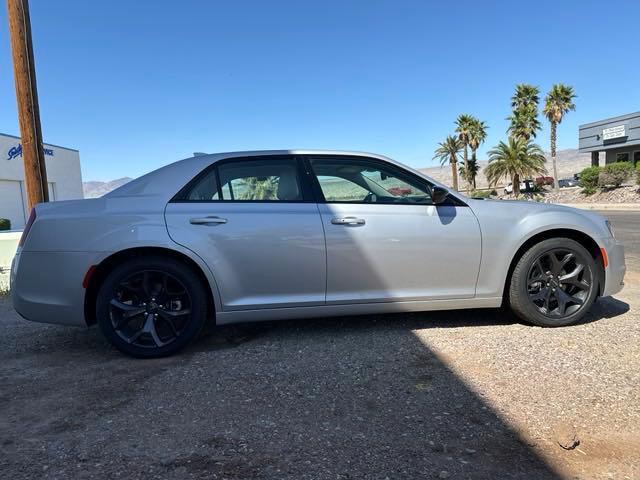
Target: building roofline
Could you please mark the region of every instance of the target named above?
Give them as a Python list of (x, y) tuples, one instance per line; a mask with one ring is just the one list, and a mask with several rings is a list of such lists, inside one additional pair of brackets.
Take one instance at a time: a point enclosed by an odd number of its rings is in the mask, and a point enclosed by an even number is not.
[(579, 152), (583, 153), (596, 151), (603, 152), (610, 150), (614, 150), (621, 149), (628, 147), (636, 147), (640, 146), (640, 139), (638, 140), (634, 140), (622, 143), (615, 143), (604, 145), (598, 145), (579, 149)]
[(585, 124), (579, 125), (579, 129), (589, 128), (601, 125), (618, 121), (626, 120), (635, 117), (640, 117), (640, 111), (635, 112), (605, 119)]
[[(43, 142), (43, 146), (44, 145), (52, 147), (59, 148), (71, 151), (78, 152), (79, 154), (79, 150), (77, 149), (66, 147), (45, 142)], [(21, 141), (21, 137), (9, 134), (3, 133), (0, 132), (0, 136), (10, 137)]]

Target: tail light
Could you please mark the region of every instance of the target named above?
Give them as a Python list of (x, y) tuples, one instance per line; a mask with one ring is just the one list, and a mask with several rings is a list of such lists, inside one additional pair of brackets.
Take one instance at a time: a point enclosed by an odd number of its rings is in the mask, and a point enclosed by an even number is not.
[(24, 229), (18, 244), (18, 247), (22, 247), (24, 244), (26, 240), (32, 226), (36, 219), (36, 213), (35, 208), (33, 208), (30, 213), (30, 215)]

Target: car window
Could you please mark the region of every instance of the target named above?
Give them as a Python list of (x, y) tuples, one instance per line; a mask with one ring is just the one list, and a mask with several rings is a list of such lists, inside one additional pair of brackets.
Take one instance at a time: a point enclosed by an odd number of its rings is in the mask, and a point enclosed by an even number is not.
[(184, 195), (184, 199), (190, 201), (207, 201), (218, 200), (217, 181), (217, 177), (215, 169), (211, 169), (200, 178), (196, 182)]
[(299, 178), (297, 161), (293, 159), (262, 159), (260, 160), (244, 160), (225, 163), (218, 167), (218, 173), (221, 189), (221, 200), (226, 201), (302, 201), (303, 197)]
[(197, 180), (177, 197), (183, 201), (302, 201), (303, 196), (299, 178), (297, 161), (293, 158), (267, 158), (259, 159), (235, 160), (217, 165), (202, 174)]
[(409, 174), (404, 174), (400, 169), (390, 166), (383, 165), (379, 162), (370, 162), (365, 160), (345, 158), (346, 159), (312, 159), (311, 164), (324, 198), (326, 202), (373, 203), (396, 204), (432, 204), (431, 197), (428, 187), (411, 178)]

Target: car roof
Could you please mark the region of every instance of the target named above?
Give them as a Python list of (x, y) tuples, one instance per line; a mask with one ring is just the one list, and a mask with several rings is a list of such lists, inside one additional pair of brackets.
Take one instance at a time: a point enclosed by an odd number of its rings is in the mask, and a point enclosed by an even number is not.
[(209, 166), (222, 160), (233, 158), (252, 157), (256, 156), (265, 157), (287, 155), (326, 155), (350, 157), (358, 156), (378, 159), (395, 165), (403, 169), (408, 170), (419, 176), (427, 179), (435, 184), (440, 184), (422, 173), (410, 167), (385, 156), (368, 152), (337, 150), (309, 149), (285, 149), (281, 150), (260, 150), (227, 152), (208, 154), (199, 153), (193, 156), (161, 167), (128, 183), (105, 195), (105, 197), (152, 196), (163, 198), (167, 201), (189, 181)]

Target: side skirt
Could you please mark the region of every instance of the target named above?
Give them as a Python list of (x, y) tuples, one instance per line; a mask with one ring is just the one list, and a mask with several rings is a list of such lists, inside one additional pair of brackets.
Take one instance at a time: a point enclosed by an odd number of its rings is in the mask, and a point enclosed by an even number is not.
[(466, 299), (377, 303), (297, 307), (218, 312), (216, 316), (216, 325), (222, 325), (235, 323), (309, 318), (331, 316), (339, 316), (427, 311), (481, 308), (499, 308), (502, 303), (502, 297), (493, 297), (489, 298), (476, 298)]

